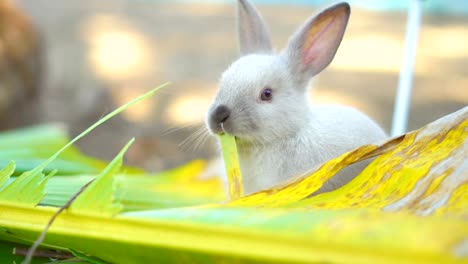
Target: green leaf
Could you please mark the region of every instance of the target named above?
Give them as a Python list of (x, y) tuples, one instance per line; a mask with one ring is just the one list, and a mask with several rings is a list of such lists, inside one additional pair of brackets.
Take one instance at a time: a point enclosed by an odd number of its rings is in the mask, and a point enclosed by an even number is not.
[(43, 182), (45, 178), (41, 172), (36, 171), (32, 171), (23, 173), (22, 175), (18, 177), (8, 185), (4, 189), (0, 191), (0, 201), (8, 202), (18, 204), (33, 205), (38, 204), (45, 194), (45, 186)]
[[(420, 217), (403, 213), (383, 213), (377, 210), (343, 210), (339, 211), (272, 208), (197, 208), (164, 209), (147, 213), (128, 213), (124, 216), (110, 217), (103, 215), (92, 215), (76, 214), (69, 211), (62, 213), (50, 228), (45, 240), (47, 245), (56, 245), (73, 249), (112, 263), (178, 263), (190, 261), (194, 263), (232, 262), (281, 263), (291, 262), (306, 263), (326, 262), (331, 263), (457, 263), (461, 261), (454, 254), (454, 248), (468, 236), (468, 227), (464, 220), (438, 216)], [(0, 204), (0, 223), (9, 233), (0, 234), (0, 238), (7, 239), (10, 233), (34, 240), (55, 211), (48, 208), (24, 208)]]
[(122, 164), (123, 156), (130, 146), (135, 141), (132, 138), (121, 151), (92, 183), (76, 198), (68, 209), (73, 212), (78, 212), (92, 214), (105, 214), (112, 215), (122, 211), (122, 206), (119, 202), (115, 202), (114, 192), (116, 188), (114, 178), (115, 174), (119, 171)]
[[(226, 200), (222, 181), (218, 177), (202, 178), (200, 176), (206, 168), (206, 162), (200, 160), (196, 160), (182, 166), (165, 171), (153, 174), (126, 175), (120, 174), (115, 176), (116, 184), (116, 190), (114, 194), (124, 207), (123, 211), (129, 211), (188, 206), (219, 202)], [(61, 207), (83, 186), (96, 177), (90, 175), (78, 175), (80, 176), (55, 177), (48, 181), (46, 188), (47, 194), (41, 202), (42, 205), (56, 206)]]
[(2, 190), (2, 188), (9, 179), (10, 177), (13, 173), (15, 169), (15, 162), (11, 161), (0, 171), (0, 190)]

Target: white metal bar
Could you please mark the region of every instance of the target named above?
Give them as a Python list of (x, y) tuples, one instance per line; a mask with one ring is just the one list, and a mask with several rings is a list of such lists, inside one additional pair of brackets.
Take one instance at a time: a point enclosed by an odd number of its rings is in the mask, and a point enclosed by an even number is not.
[(421, 22), (422, 6), (422, 0), (410, 0), (409, 3), (407, 28), (406, 31), (406, 37), (402, 67), (401, 68), (397, 93), (395, 103), (391, 135), (394, 136), (400, 135), (406, 132), (409, 112), (412, 85), (413, 73), (417, 47)]

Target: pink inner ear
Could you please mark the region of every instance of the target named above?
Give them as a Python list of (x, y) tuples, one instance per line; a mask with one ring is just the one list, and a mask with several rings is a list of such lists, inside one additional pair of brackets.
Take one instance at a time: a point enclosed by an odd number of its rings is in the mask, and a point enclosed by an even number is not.
[(316, 26), (312, 26), (307, 33), (307, 37), (304, 43), (303, 50), (303, 64), (306, 66), (319, 57), (323, 52), (327, 52), (327, 46), (329, 46), (331, 41), (335, 40), (337, 35), (334, 31), (340, 27), (333, 27), (336, 23), (336, 17), (332, 17), (328, 23), (323, 26), (319, 26), (318, 31)]

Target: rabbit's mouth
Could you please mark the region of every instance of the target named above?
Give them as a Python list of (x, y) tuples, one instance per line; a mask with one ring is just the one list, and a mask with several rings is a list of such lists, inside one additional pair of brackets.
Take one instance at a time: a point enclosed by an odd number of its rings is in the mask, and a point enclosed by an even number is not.
[(230, 126), (225, 122), (221, 122), (217, 123), (210, 122), (209, 124), (208, 122), (208, 129), (211, 133), (216, 135), (231, 134), (232, 130), (231, 132)]

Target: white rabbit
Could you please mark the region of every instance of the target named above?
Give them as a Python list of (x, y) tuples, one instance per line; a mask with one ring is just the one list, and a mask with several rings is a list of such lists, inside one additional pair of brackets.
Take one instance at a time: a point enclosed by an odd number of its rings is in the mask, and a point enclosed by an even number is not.
[[(217, 95), (206, 116), (206, 124), (210, 132), (214, 134), (228, 133), (236, 136), (245, 193), (248, 194), (274, 186), (290, 178), (304, 173), (328, 160), (362, 145), (376, 142), (385, 139), (386, 135), (378, 125), (365, 115), (354, 109), (342, 106), (309, 106), (307, 88), (310, 79), (324, 69), (332, 60), (342, 39), (350, 14), (350, 7), (346, 2), (332, 6), (307, 21), (290, 39), (287, 47), (279, 54), (273, 53), (269, 34), (261, 16), (248, 0), (239, 0), (238, 16), (239, 22), (239, 41), (242, 57), (236, 61), (223, 73)], [(351, 180), (369, 162), (361, 162), (346, 168), (326, 183), (319, 192), (336, 189)]]

